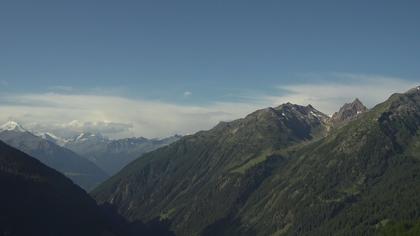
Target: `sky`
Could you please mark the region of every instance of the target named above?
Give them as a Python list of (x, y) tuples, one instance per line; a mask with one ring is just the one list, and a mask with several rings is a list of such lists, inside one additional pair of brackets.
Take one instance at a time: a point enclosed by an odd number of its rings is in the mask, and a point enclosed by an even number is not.
[(414, 0), (397, 1), (379, 0), (326, 1), (222, 0), (203, 1), (199, 0), (163, 0), (113, 1), (101, 0), (43, 1), (3, 0), (0, 4), (0, 121), (17, 120), (27, 128), (70, 135), (85, 131), (100, 132), (112, 138), (137, 136), (162, 137), (178, 134), (188, 134), (213, 127), (220, 121), (227, 121), (242, 117), (255, 110), (288, 102), (304, 105), (311, 104), (319, 110), (330, 115), (343, 104), (357, 97), (370, 107), (384, 100), (394, 92), (402, 92), (420, 84), (420, 1)]

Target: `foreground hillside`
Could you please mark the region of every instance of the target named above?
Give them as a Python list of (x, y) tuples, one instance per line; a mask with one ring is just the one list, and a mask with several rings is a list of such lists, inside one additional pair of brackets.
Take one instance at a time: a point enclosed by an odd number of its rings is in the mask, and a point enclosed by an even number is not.
[(220, 124), (211, 130), (185, 137), (169, 146), (157, 150), (130, 164), (115, 176), (96, 189), (92, 194), (99, 202), (107, 202), (116, 206), (120, 213), (132, 220), (137, 219), (148, 220), (158, 217), (169, 220), (172, 228), (180, 235), (370, 235), (391, 230), (402, 222), (415, 222), (420, 219), (420, 155), (420, 88), (414, 88), (406, 93), (393, 95), (385, 102), (368, 111), (359, 112), (355, 109), (357, 116), (344, 119), (338, 126), (332, 125), (330, 119), (310, 106), (305, 107), (289, 104), (257, 111), (240, 120)]
[(141, 221), (128, 222), (122, 217), (116, 213), (112, 206), (106, 205), (99, 207), (93, 199), (83, 190), (63, 175), (24, 153), (11, 147), (0, 141), (0, 185), (3, 189), (0, 195), (0, 236), (37, 236), (41, 235), (64, 236), (137, 236), (145, 235), (150, 236), (173, 236), (173, 233), (168, 230), (166, 225), (156, 220), (144, 225)]
[(3, 189), (0, 195), (0, 235), (84, 235), (88, 236), (95, 235), (116, 235), (94, 200), (89, 197), (82, 189), (75, 185), (68, 179), (56, 171), (44, 165), (37, 160), (1, 142), (0, 143), (0, 185)]

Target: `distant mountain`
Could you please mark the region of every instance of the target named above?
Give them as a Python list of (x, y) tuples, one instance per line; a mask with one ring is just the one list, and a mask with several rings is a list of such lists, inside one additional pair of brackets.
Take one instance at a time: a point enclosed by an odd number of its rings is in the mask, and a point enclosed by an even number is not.
[(65, 147), (77, 153), (82, 156), (86, 157), (91, 161), (104, 170), (110, 175), (113, 175), (126, 165), (143, 154), (169, 144), (179, 139), (181, 137), (177, 135), (162, 139), (147, 139), (142, 137), (136, 138), (128, 138), (115, 140), (111, 140), (98, 133), (97, 134), (89, 133), (83, 133), (73, 138), (68, 140), (64, 144)]
[(0, 141), (0, 185), (2, 189), (0, 196), (0, 236), (37, 236), (41, 235), (82, 236), (174, 236), (163, 223), (155, 220), (147, 224), (138, 221), (129, 222), (114, 212), (110, 206), (98, 207), (93, 199), (84, 191), (63, 175), (53, 169), (46, 166), (37, 160), (18, 150), (11, 147)]
[(347, 108), (343, 108), (341, 118), (342, 124), (331, 128), (329, 118), (312, 107), (289, 104), (257, 111), (239, 120), (221, 123), (209, 131), (203, 131), (182, 138), (178, 141), (149, 153), (131, 163), (92, 192), (98, 202), (113, 204), (121, 214), (132, 220), (137, 219), (147, 220), (157, 217), (168, 220), (177, 235), (370, 235), (397, 232), (403, 224), (407, 225), (406, 232), (417, 232), (420, 219), (420, 121), (420, 86), (405, 93), (392, 95), (388, 100), (365, 112), (356, 101), (350, 115), (345, 115)]
[(34, 134), (44, 139), (54, 143), (60, 146), (65, 146), (65, 145), (68, 141), (68, 139), (62, 138), (55, 135), (49, 132), (35, 132)]
[(352, 103), (347, 103), (342, 106), (338, 112), (334, 113), (332, 117), (331, 118), (332, 123), (335, 125), (342, 125), (342, 124), (350, 121), (355, 119), (361, 114), (369, 110), (364, 106), (360, 100), (356, 98)]
[(59, 171), (87, 190), (91, 189), (106, 179), (108, 175), (93, 163), (78, 155), (72, 151), (58, 145), (53, 142), (35, 135), (25, 129), (17, 123), (12, 121), (10, 121), (0, 127), (0, 140), (36, 158), (48, 166)]
[(21, 125), (14, 121), (9, 121), (7, 122), (1, 126), (0, 127), (0, 131), (7, 131), (22, 132), (26, 132), (26, 131)]

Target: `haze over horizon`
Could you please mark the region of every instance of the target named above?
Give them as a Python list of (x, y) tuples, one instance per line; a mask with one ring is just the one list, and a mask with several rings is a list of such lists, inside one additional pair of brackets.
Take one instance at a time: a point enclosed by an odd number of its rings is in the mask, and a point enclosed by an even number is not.
[(15, 120), (32, 129), (75, 132), (96, 131), (113, 138), (136, 136), (161, 137), (177, 134), (186, 134), (210, 128), (219, 122), (239, 118), (255, 110), (288, 102), (304, 105), (311, 104), (317, 109), (330, 115), (343, 104), (357, 97), (370, 108), (395, 92), (403, 92), (419, 84), (420, 32), (418, 28), (420, 3), (416, 1), (397, 2), (393, 1), (360, 1), (342, 2), (330, 1), (298, 3), (291, 1), (266, 1), (262, 2), (242, 1), (126, 1), (122, 2), (102, 1), (75, 1), (67, 2), (47, 1), (3, 1), (0, 11), (0, 122)]

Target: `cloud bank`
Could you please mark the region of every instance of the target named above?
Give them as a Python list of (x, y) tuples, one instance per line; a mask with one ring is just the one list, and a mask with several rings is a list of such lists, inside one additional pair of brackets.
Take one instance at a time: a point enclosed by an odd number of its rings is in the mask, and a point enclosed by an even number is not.
[(217, 101), (203, 106), (193, 105), (183, 105), (166, 102), (141, 99), (132, 99), (114, 95), (72, 94), (68, 90), (64, 92), (21, 94), (6, 94), (0, 95), (0, 121), (4, 122), (11, 119), (21, 122), (26, 128), (41, 131), (49, 131), (59, 135), (69, 136), (82, 132), (100, 132), (112, 138), (118, 138), (134, 136), (161, 137), (177, 134), (187, 134), (211, 128), (219, 122), (232, 120), (242, 117), (255, 110), (270, 106), (277, 106), (283, 103), (288, 102), (305, 105), (311, 104), (319, 110), (330, 115), (344, 103), (352, 100), (357, 97), (370, 107), (384, 100), (394, 92), (403, 92), (412, 87), (418, 86), (414, 82), (391, 77), (344, 74), (335, 74), (336, 82), (327, 81), (307, 82), (278, 86), (278, 94), (267, 95), (263, 94), (246, 98), (242, 101), (231, 102), (227, 101)]
[(160, 137), (176, 134), (186, 134), (195, 132), (202, 129), (209, 129), (220, 121), (236, 119), (258, 108), (248, 104), (217, 102), (207, 106), (192, 106), (180, 105), (156, 101), (137, 100), (114, 96), (107, 96), (75, 94), (44, 93), (44, 94), (9, 95), (0, 97), (0, 120), (5, 121), (10, 119), (20, 121), (27, 129), (50, 131), (57, 133), (74, 133), (80, 131), (96, 131), (115, 138), (131, 136)]

